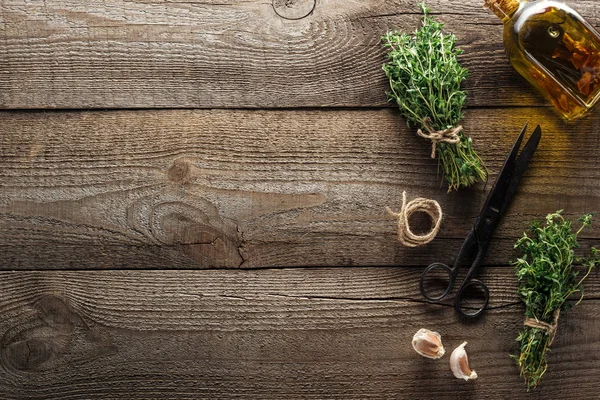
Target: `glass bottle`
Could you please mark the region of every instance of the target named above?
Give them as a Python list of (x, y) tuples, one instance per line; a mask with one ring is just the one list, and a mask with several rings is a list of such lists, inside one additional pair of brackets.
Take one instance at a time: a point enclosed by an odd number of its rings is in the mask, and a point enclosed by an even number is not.
[(600, 99), (600, 34), (575, 11), (561, 2), (546, 0), (529, 1), (523, 0), (485, 0), (485, 5), (501, 18), (504, 24), (504, 42), (508, 57), (513, 67), (535, 87), (546, 96), (565, 118), (571, 120), (584, 116)]

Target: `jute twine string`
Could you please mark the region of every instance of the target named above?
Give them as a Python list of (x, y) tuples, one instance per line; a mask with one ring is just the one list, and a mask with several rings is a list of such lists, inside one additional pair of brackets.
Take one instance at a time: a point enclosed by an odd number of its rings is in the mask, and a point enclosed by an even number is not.
[(463, 131), (463, 127), (459, 126), (442, 130), (436, 131), (432, 128), (430, 119), (426, 118), (423, 122), (423, 124), (427, 132), (426, 134), (422, 129), (418, 129), (417, 133), (419, 136), (429, 140), (432, 142), (432, 147), (431, 158), (435, 158), (436, 150), (438, 144), (443, 142), (444, 143), (456, 144), (460, 142), (460, 137), (458, 134)]
[[(390, 208), (386, 207), (387, 212), (398, 219), (398, 239), (404, 246), (411, 247), (415, 247), (429, 243), (435, 238), (439, 231), (443, 215), (442, 210), (438, 202), (434, 200), (422, 198), (415, 199), (407, 203), (406, 198), (406, 192), (402, 193), (402, 207), (399, 213), (393, 212)], [(433, 226), (430, 232), (424, 235), (417, 235), (412, 232), (409, 225), (409, 220), (410, 216), (418, 212), (424, 212), (432, 219)]]
[(552, 324), (541, 321), (534, 318), (526, 318), (523, 325), (530, 327), (535, 328), (546, 331), (550, 338), (548, 346), (552, 345), (556, 334), (560, 313), (560, 309), (556, 309), (554, 313), (554, 318)]

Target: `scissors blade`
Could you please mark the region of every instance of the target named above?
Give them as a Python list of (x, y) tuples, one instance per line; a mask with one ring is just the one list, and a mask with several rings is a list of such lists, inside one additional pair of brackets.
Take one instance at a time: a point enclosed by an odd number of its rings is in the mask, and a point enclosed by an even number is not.
[(504, 202), (501, 208), (501, 212), (505, 211), (513, 197), (521, 180), (527, 169), (528, 165), (534, 154), (540, 142), (542, 133), (540, 125), (537, 126), (520, 153), (517, 160), (507, 189), (504, 198)]
[(477, 239), (474, 226), (466, 237), (452, 266), (452, 273), (454, 280), (458, 274), (459, 269), (464, 265), (466, 261), (476, 247), (477, 243)]
[(490, 208), (499, 213), (505, 203), (507, 191), (510, 185), (511, 178), (515, 169), (518, 152), (526, 130), (528, 126), (527, 122), (522, 129), (502, 167), (501, 171), (496, 180), (492, 189), (489, 194), (483, 209), (484, 211)]

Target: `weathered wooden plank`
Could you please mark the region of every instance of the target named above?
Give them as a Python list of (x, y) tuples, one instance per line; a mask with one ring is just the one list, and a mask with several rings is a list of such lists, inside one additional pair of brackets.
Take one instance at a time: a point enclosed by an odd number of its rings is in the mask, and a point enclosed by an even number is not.
[[(474, 323), (459, 322), (451, 308), (389, 298), (392, 290), (412, 292), (405, 278), (397, 273), (408, 269), (339, 268), (329, 269), (234, 271), (153, 271), (0, 272), (1, 353), (0, 396), (7, 399), (101, 399), (298, 398), (364, 399), (397, 398), (461, 398), (568, 399), (593, 398), (597, 390), (596, 377), (600, 359), (600, 328), (596, 312), (598, 300), (587, 300), (562, 318), (545, 382), (537, 392), (527, 393), (509, 354), (516, 350), (514, 339), (522, 321), (522, 307), (515, 305), (491, 310)], [(452, 377), (448, 367), (448, 355), (436, 362), (416, 356), (409, 344), (413, 333), (423, 326), (441, 331), (448, 352), (467, 339), (469, 359), (481, 378), (469, 385)], [(487, 278), (493, 292), (507, 288), (515, 277), (506, 268), (498, 268)], [(598, 289), (598, 275), (590, 277)]]
[[(21, 276), (25, 277), (21, 285), (25, 285), (35, 277), (46, 279), (53, 285), (60, 284), (61, 279), (92, 287), (94, 291), (104, 291), (107, 297), (118, 296), (120, 291), (129, 286), (129, 281), (136, 280), (135, 291), (160, 294), (162, 284), (173, 285), (181, 281), (187, 282), (191, 285), (180, 287), (177, 292), (180, 296), (191, 296), (223, 298), (228, 296), (251, 300), (266, 296), (277, 298), (303, 299), (385, 301), (404, 301), (421, 302), (426, 307), (452, 306), (452, 297), (434, 305), (426, 304), (419, 290), (419, 280), (424, 267), (334, 267), (332, 268), (300, 268), (246, 269), (233, 271), (224, 269), (167, 271), (163, 270), (149, 271), (38, 271), (2, 272), (2, 276), (6, 276), (10, 285), (16, 285), (16, 279)], [(518, 302), (516, 277), (513, 269), (501, 266), (487, 266), (479, 272), (478, 277), (490, 287), (490, 296), (489, 309), (496, 309), (514, 305)], [(600, 298), (600, 273), (593, 272), (585, 284), (585, 300)], [(107, 285), (110, 281), (111, 288), (102, 288)], [(584, 267), (576, 267), (582, 271)], [(49, 290), (45, 285), (43, 290)]]
[[(0, 113), (3, 132), (0, 143), (0, 268), (183, 268), (353, 265), (424, 265), (434, 261), (451, 261), (481, 206), (490, 185), (447, 195), (440, 185), (435, 162), (428, 158), (429, 145), (409, 131), (393, 110), (338, 111), (166, 111)], [(513, 204), (499, 230), (487, 263), (502, 264), (515, 257), (511, 246), (532, 221), (561, 208), (571, 216), (600, 211), (600, 144), (593, 128), (600, 118), (593, 117), (573, 126), (557, 122), (547, 109), (526, 109), (518, 114), (501, 108), (491, 115), (485, 110), (470, 110), (465, 125), (494, 177), (524, 121), (543, 122), (544, 138)], [(421, 196), (438, 199), (446, 215), (438, 240), (421, 249), (405, 249), (395, 240), (395, 221), (384, 212), (387, 205), (398, 210), (403, 189), (412, 197)], [(589, 243), (598, 245), (600, 233), (598, 224), (586, 234)]]
[[(386, 80), (381, 71), (383, 56), (379, 43), (380, 36), (389, 29), (413, 31), (419, 21), (415, 1), (318, 1), (312, 10), (313, 0), (277, 1), (182, 1), (108, 0), (91, 4), (73, 0), (1, 0), (0, 5), (0, 108), (127, 108), (294, 107), (381, 106), (385, 104)], [(472, 72), (467, 85), (470, 105), (485, 106), (546, 104), (509, 66), (503, 51), (500, 21), (482, 7), (482, 0), (461, 3), (438, 0), (427, 2), (449, 29), (455, 32), (464, 51), (463, 62)], [(599, 12), (594, 0), (581, 0), (571, 2), (596, 26), (600, 25)]]

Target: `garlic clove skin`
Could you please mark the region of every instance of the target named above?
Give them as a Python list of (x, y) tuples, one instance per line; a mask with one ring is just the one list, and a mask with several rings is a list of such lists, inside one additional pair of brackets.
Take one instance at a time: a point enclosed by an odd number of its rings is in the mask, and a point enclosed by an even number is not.
[(422, 328), (414, 334), (412, 341), (412, 346), (417, 353), (424, 357), (432, 359), (439, 359), (445, 354), (445, 350), (442, 344), (441, 335), (437, 332)]
[(475, 371), (470, 369), (467, 354), (465, 348), (467, 342), (465, 341), (452, 352), (450, 359), (450, 366), (453, 373), (455, 377), (459, 379), (463, 379), (466, 381), (476, 379), (478, 376)]

